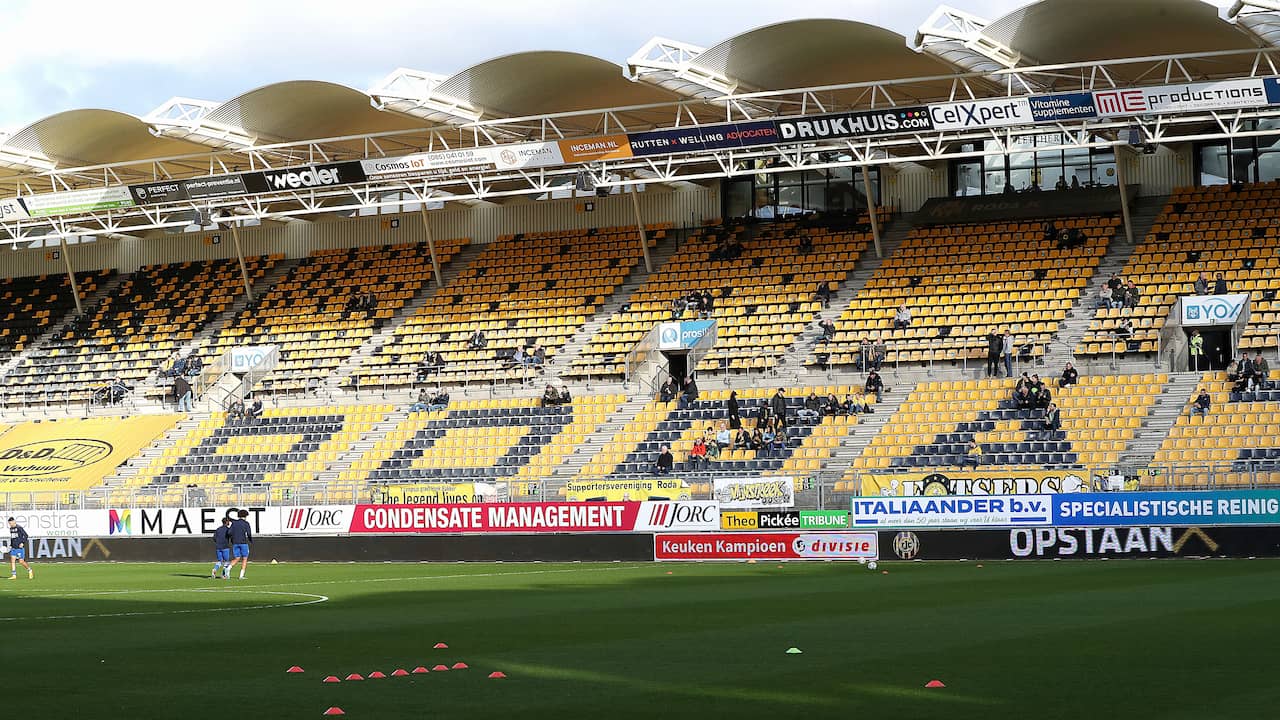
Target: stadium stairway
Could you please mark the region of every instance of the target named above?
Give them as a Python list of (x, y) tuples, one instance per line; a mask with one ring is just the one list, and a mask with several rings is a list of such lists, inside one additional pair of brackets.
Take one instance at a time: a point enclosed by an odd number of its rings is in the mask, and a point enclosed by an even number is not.
[(137, 475), (141, 468), (148, 466), (154, 459), (162, 455), (164, 451), (172, 447), (186, 434), (199, 427), (202, 420), (207, 419), (207, 414), (189, 415), (169, 429), (164, 435), (118, 466), (112, 474), (106, 477), (103, 484), (85, 492), (87, 496), (92, 498), (100, 493), (105, 498), (115, 488), (125, 485), (129, 479)]
[(860, 415), (856, 424), (852, 425), (850, 433), (844, 437), (834, 451), (831, 458), (824, 463), (818, 476), (824, 485), (829, 486), (842, 478), (846, 470), (856, 458), (860, 456), (872, 439), (882, 430), (914, 388), (914, 382), (897, 387), (890, 386), (889, 391), (882, 394), (880, 402), (876, 403), (874, 413)]
[[(1108, 250), (1086, 288), (1068, 314), (1046, 355), (1046, 365), (1059, 369), (1069, 361), (1075, 362), (1077, 369), (1084, 373), (1092, 371), (1111, 371), (1109, 359), (1077, 359), (1073, 352), (1086, 334), (1095, 315), (1098, 289), (1114, 273), (1121, 273), (1134, 251), (1150, 231), (1167, 201), (1167, 195), (1138, 198), (1131, 209), (1134, 241), (1130, 242), (1121, 227), (1108, 246)], [(1139, 358), (1117, 359), (1116, 369), (1123, 372), (1148, 372), (1152, 363)]]
[(605, 423), (601, 424), (594, 433), (586, 437), (582, 443), (555, 468), (547, 479), (548, 495), (553, 494), (568, 481), (578, 475), (584, 466), (599, 454), (616, 434), (624, 428), (652, 399), (649, 394), (629, 394), (626, 400)]
[(406, 320), (414, 315), (438, 292), (451, 289), (459, 276), (486, 248), (488, 244), (472, 242), (463, 247), (452, 259), (440, 268), (442, 286), (437, 287), (433, 281), (427, 284), (402, 308), (361, 346), (341, 363), (329, 377), (324, 389), (328, 396), (336, 398), (340, 390), (346, 387), (353, 371), (394, 337), (395, 331), (403, 325)]
[[(389, 412), (381, 422), (376, 423), (333, 462), (316, 476), (316, 480), (326, 485), (330, 485), (337, 481), (342, 472), (350, 469), (353, 463), (375, 447), (376, 442), (398, 427), (410, 415), (406, 408)], [(449, 287), (446, 281), (445, 287)]]
[[(573, 335), (562, 349), (550, 359), (545, 367), (544, 377), (560, 377), (561, 373), (569, 369), (599, 330), (630, 300), (634, 292), (642, 286), (652, 273), (647, 271), (641, 258), (623, 283), (604, 303), (590, 320)], [(650, 259), (654, 274), (658, 272), (680, 249), (687, 236), (687, 232), (673, 232), (658, 240), (656, 246), (650, 250)], [(591, 379), (588, 375), (584, 382), (587, 389), (591, 388)]]
[(1123, 461), (1129, 474), (1149, 465), (1163, 442), (1187, 407), (1187, 403), (1201, 379), (1201, 374), (1192, 372), (1171, 373), (1167, 382), (1143, 424), (1125, 450)]

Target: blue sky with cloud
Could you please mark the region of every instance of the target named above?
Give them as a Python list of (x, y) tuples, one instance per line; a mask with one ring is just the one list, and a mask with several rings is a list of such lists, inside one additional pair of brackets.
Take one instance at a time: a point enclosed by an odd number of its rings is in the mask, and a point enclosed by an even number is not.
[[(12, 131), (51, 113), (94, 106), (142, 115), (174, 96), (220, 101), (268, 83), (294, 79), (328, 80), (366, 89), (398, 66), (448, 74), (492, 57), (518, 51), (552, 49), (593, 54), (620, 63), (654, 35), (708, 45), (748, 29), (785, 20), (812, 17), (844, 18), (882, 25), (909, 37), (937, 6), (939, 0), (739, 0), (623, 2), (619, 0), (546, 0), (536, 3), (495, 0), (479, 3), (450, 3), (404, 0), (353, 3), (348, 0), (220, 0), (208, 3), (108, 3), (95, 0), (5, 0), (5, 22), (0, 29), (0, 77), (7, 101), (0, 103), (0, 128)], [(952, 0), (952, 5), (991, 19), (1025, 3), (1018, 0)]]

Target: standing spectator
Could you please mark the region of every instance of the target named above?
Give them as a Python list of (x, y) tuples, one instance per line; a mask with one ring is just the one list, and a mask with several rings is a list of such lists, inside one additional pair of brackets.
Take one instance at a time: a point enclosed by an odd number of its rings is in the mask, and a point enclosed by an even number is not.
[(828, 282), (823, 282), (819, 284), (816, 294), (816, 300), (822, 303), (823, 308), (829, 308), (832, 295)]
[(1218, 295), (1224, 295), (1229, 293), (1227, 282), (1222, 273), (1217, 273), (1214, 285), (1213, 294)]
[(1001, 353), (1006, 374), (1006, 377), (1012, 377), (1013, 370), (1012, 366), (1012, 362), (1015, 351), (1016, 342), (1010, 331), (1006, 330), (1001, 339)]
[(1065, 367), (1059, 383), (1060, 389), (1078, 384), (1079, 372), (1074, 368), (1073, 363), (1068, 362)]
[(911, 324), (912, 318), (912, 313), (904, 301), (895, 312), (894, 325), (895, 330), (907, 329)]
[(1192, 369), (1199, 373), (1204, 352), (1204, 339), (1198, 330), (1194, 330), (1189, 341), (1190, 353), (1192, 364)]
[(1045, 410), (1042, 420), (1041, 430), (1042, 436), (1051, 439), (1055, 437), (1057, 432), (1061, 429), (1061, 422), (1060, 411), (1055, 403), (1049, 403)]
[(811, 392), (805, 400), (802, 408), (797, 411), (797, 416), (806, 419), (818, 419), (821, 415), (821, 402), (815, 393)]
[(988, 377), (998, 377), (1002, 345), (1002, 337), (993, 327), (991, 331), (986, 337), (988, 346), (987, 363), (986, 373)]
[(1211, 400), (1207, 390), (1202, 388), (1192, 403), (1191, 408), (1191, 416), (1199, 415), (1206, 418), (1211, 408)]
[(728, 423), (730, 428), (736, 430), (742, 427), (740, 412), (740, 408), (736, 390), (730, 392), (727, 402)]
[(868, 375), (865, 382), (864, 389), (864, 393), (874, 395), (878, 404), (881, 401), (884, 390), (884, 385), (879, 373), (873, 370)]
[(173, 381), (173, 391), (176, 401), (176, 408), (178, 412), (191, 412), (193, 408), (193, 395), (191, 386), (188, 380), (182, 375), (177, 375)]
[(784, 427), (787, 425), (787, 401), (784, 392), (782, 388), (778, 388), (769, 401), (769, 409), (773, 417), (777, 419), (780, 425)]
[(1205, 272), (1201, 272), (1198, 276), (1193, 285), (1194, 293), (1198, 295), (1206, 295), (1210, 294), (1210, 285), (1208, 276)]
[(660, 453), (654, 463), (653, 473), (659, 475), (668, 475), (672, 472), (673, 464), (673, 457), (671, 452), (669, 446), (663, 446)]

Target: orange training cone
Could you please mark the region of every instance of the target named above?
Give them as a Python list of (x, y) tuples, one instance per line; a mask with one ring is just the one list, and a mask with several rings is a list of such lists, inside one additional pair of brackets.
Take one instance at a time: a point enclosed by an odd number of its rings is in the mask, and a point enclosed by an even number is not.
[(418, 666), (412, 670), (412, 674), (421, 674), (429, 672), (427, 668), (423, 666)]
[(325, 683), (338, 683), (342, 681), (336, 676), (331, 675), (324, 678), (322, 682)]
[(323, 714), (325, 716), (340, 716), (345, 715), (345, 712), (339, 707), (334, 706), (327, 709)]
[(462, 662), (458, 662), (452, 665), (451, 669), (456, 670), (467, 669), (470, 667), (466, 663)]
[(402, 677), (407, 676), (411, 673), (402, 668), (398, 668), (391, 673), (391, 677)]
[(285, 673), (302, 673), (304, 672), (303, 668), (295, 665), (289, 668)]
[(370, 673), (367, 677), (371, 679), (382, 679), (388, 677), (380, 671), (375, 671)]
[(926, 683), (925, 688), (946, 688), (945, 684), (939, 680), (934, 679)]
[(442, 642), (437, 642), (433, 647), (433, 649), (447, 649), (448, 645)]
[(345, 679), (348, 681), (360, 681), (365, 679), (358, 673), (353, 673), (348, 675)]
[(433, 667), (432, 670), (434, 672), (441, 672), (448, 671), (450, 667), (440, 664)]
[(496, 671), (489, 674), (488, 677), (490, 679), (504, 679), (507, 677), (504, 672)]

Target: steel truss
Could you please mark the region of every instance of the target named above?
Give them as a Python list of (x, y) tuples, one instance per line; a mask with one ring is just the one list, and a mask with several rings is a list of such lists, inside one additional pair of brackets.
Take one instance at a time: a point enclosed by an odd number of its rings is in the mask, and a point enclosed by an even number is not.
[[(449, 177), (406, 181), (373, 181), (354, 186), (176, 203), (0, 223), (0, 228), (12, 242), (93, 234), (121, 234), (189, 226), (194, 211), (229, 222), (243, 219), (275, 220), (327, 213), (352, 212), (428, 201), (488, 201), (513, 196), (546, 194), (571, 184), (581, 171), (590, 172), (597, 187), (623, 187), (641, 183), (694, 181), (761, 173), (973, 157), (1020, 151), (1019, 138), (1062, 133), (1063, 143), (1035, 149), (1100, 148), (1127, 144), (1130, 129), (1139, 128), (1144, 143), (1158, 144), (1280, 134), (1277, 130), (1248, 130), (1248, 120), (1280, 117), (1280, 106), (1246, 110), (1155, 115), (1140, 118), (1072, 121), (995, 129), (920, 132), (916, 134), (605, 161), (576, 166), (516, 171), (470, 171)], [(1279, 75), (1280, 48), (1254, 49), (1012, 68), (998, 71), (737, 94), (667, 103), (481, 121), (462, 125), (217, 149), (194, 155), (38, 172), (20, 178), (19, 189), (25, 194), (232, 173), (346, 160), (390, 157), (416, 152), (501, 145), (495, 138), (545, 141), (665, 127), (693, 127), (712, 123), (984, 98), (992, 76), (1013, 75), (1035, 82), (1006, 82), (1004, 96), (1025, 96), (1027, 84), (1057, 91), (1104, 89), (1217, 79)], [(1195, 75), (1189, 68), (1222, 64), (1238, 71)], [(666, 123), (638, 123), (636, 118), (665, 114)], [(936, 97), (940, 80), (950, 88), (944, 97)], [(172, 117), (170, 123), (190, 122), (190, 118)]]

